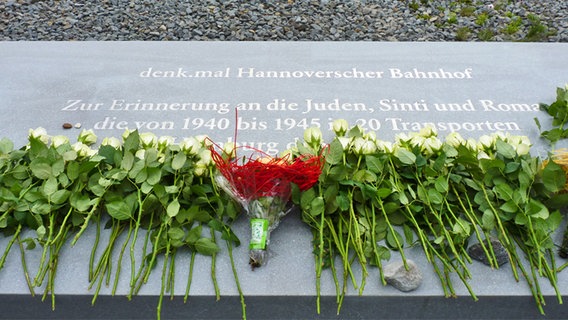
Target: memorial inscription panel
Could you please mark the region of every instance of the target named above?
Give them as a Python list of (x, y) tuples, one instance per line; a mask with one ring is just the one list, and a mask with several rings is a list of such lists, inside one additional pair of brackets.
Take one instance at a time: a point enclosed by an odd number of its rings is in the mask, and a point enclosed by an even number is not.
[[(538, 154), (545, 155), (551, 148), (541, 139), (533, 118), (538, 117), (545, 127), (551, 122), (539, 109), (539, 103), (555, 101), (555, 88), (568, 83), (566, 67), (558, 63), (568, 59), (568, 46), (564, 44), (468, 43), (170, 43), (115, 42), (40, 43), (0, 43), (0, 137), (8, 137), (18, 146), (25, 145), (29, 128), (44, 127), (50, 135), (66, 135), (73, 139), (83, 129), (91, 129), (100, 137), (120, 137), (127, 128), (174, 137), (178, 142), (189, 136), (208, 135), (217, 143), (232, 142), (253, 147), (274, 155), (286, 149), (302, 136), (304, 129), (314, 126), (321, 127), (325, 138), (331, 138), (331, 121), (341, 118), (377, 134), (378, 139), (392, 141), (396, 135), (434, 126), (441, 137), (453, 131), (472, 138), (499, 131), (529, 136)], [(293, 213), (272, 235), (273, 256), (267, 266), (253, 272), (247, 267), (246, 245), (234, 251), (245, 296), (311, 296), (315, 294), (310, 232)], [(87, 233), (76, 246), (63, 253), (57, 289), (60, 294), (89, 295), (85, 262), (95, 233)], [(473, 278), (482, 278), (487, 281), (471, 283), (478, 296), (531, 296), (525, 284), (515, 282), (507, 269), (490, 272), (481, 264), (472, 266)], [(379, 284), (377, 274), (373, 270), (364, 296), (442, 296), (437, 278), (426, 276), (423, 285), (416, 291), (405, 294)], [(0, 270), (0, 293), (5, 294), (25, 294), (29, 291), (20, 277), (18, 255), (14, 250), (4, 270)], [(208, 274), (210, 266), (205, 258), (197, 263), (192, 293), (199, 296), (214, 295)], [(227, 256), (220, 255), (217, 265), (223, 295), (237, 295)], [(161, 283), (156, 275), (142, 290), (142, 295), (157, 295)], [(322, 283), (322, 294), (335, 296), (332, 275), (326, 274)], [(247, 222), (240, 219), (234, 228), (241, 239), (247, 239)], [(434, 274), (427, 262), (418, 253), (414, 258), (425, 272)], [(566, 274), (562, 273), (559, 283), (568, 284)], [(468, 296), (465, 288), (455, 288), (460, 295)], [(30, 264), (40, 257), (30, 254)], [(553, 295), (551, 288), (543, 287), (547, 294)], [(350, 287), (349, 294), (355, 296), (358, 292)], [(180, 256), (181, 265), (190, 258)], [(181, 271), (180, 281), (188, 271)]]

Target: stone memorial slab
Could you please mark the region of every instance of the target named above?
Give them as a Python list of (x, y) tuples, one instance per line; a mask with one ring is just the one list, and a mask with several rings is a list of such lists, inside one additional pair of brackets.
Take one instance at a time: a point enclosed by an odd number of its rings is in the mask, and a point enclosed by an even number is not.
[[(551, 122), (538, 107), (541, 102), (549, 103), (555, 100), (555, 89), (567, 83), (568, 44), (534, 43), (415, 43), (209, 42), (205, 43), (103, 42), (2, 42), (0, 47), (0, 137), (10, 138), (16, 146), (25, 145), (30, 128), (44, 127), (50, 135), (66, 135), (74, 139), (82, 129), (91, 129), (100, 137), (120, 137), (127, 128), (175, 137), (178, 142), (185, 137), (205, 134), (220, 143), (234, 141), (237, 129), (237, 144), (253, 147), (274, 155), (286, 149), (310, 126), (320, 126), (326, 139), (332, 137), (330, 126), (334, 119), (343, 118), (377, 134), (380, 139), (393, 140), (395, 135), (419, 130), (428, 125), (434, 126), (442, 137), (455, 130), (465, 137), (477, 137), (499, 131), (528, 136), (534, 145), (534, 152), (544, 156), (551, 150), (548, 144), (540, 139), (535, 117), (546, 126)], [(456, 281), (457, 298), (444, 298), (437, 276), (418, 248), (409, 249), (408, 254), (423, 271), (423, 282), (417, 290), (405, 293), (379, 283), (378, 271), (372, 267), (363, 296), (350, 286), (340, 315), (336, 317), (335, 290), (331, 274), (325, 271), (322, 277), (322, 314), (318, 315), (315, 308), (315, 279), (310, 229), (301, 222), (298, 212), (292, 212), (271, 236), (272, 255), (267, 266), (252, 271), (248, 265), (247, 245), (234, 249), (235, 262), (251, 319), (312, 318), (456, 318), (541, 318), (526, 283), (515, 281), (507, 267), (489, 272), (488, 266), (478, 263), (471, 264), (472, 278), (471, 286), (481, 301), (474, 302), (465, 287)], [(90, 228), (76, 245), (62, 250), (56, 284), (57, 309), (52, 312), (50, 302), (41, 302), (41, 295), (31, 298), (22, 273), (18, 250), (12, 250), (0, 275), (1, 318), (154, 318), (156, 301), (161, 283), (159, 272), (155, 272), (136, 298), (127, 301), (128, 279), (122, 279), (115, 297), (103, 286), (99, 300), (91, 307), (93, 288), (89, 289), (87, 263), (95, 234)], [(220, 254), (217, 260), (217, 274), (222, 300), (216, 302), (210, 275), (210, 258), (199, 257), (196, 261), (189, 302), (184, 304), (181, 298), (163, 302), (163, 318), (239, 318), (241, 313), (238, 295), (227, 255)], [(547, 319), (567, 317), (568, 312), (554, 300), (555, 291), (543, 281), (542, 290), (550, 298), (546, 307)], [(190, 256), (179, 254), (175, 294), (184, 295)], [(242, 217), (235, 223), (235, 232), (245, 243), (248, 238), (248, 222)], [(27, 265), (38, 265), (41, 249), (27, 253)], [(568, 273), (561, 272), (558, 281), (563, 296), (567, 295)], [(6, 248), (9, 239), (1, 238), (0, 248)]]

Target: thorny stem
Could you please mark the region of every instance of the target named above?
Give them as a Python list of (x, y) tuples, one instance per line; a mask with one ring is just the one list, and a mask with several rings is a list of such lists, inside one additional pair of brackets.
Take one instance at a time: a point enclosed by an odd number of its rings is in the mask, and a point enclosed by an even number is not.
[[(218, 286), (216, 275), (216, 267), (215, 269), (216, 263), (216, 253), (213, 253), (211, 257), (211, 277), (213, 284), (216, 296), (216, 301), (220, 301), (220, 290)], [(212, 229), (210, 229), (211, 236), (212, 242), (216, 243), (215, 231)]]
[(192, 280), (193, 276), (194, 265), (196, 254), (195, 250), (191, 252), (191, 257), (189, 271), (186, 288), (186, 291), (184, 297), (184, 303), (186, 303), (188, 299), (191, 285)]
[(98, 207), (102, 199), (102, 197), (98, 197), (95, 201), (92, 208), (91, 209), (87, 215), (86, 214), (85, 220), (80, 229), (72, 240), (71, 244), (73, 247), (86, 229), (89, 224), (90, 219), (91, 219)]
[[(156, 311), (157, 313), (157, 319), (160, 320), (161, 318), (161, 310), (163, 299), (165, 289), (167, 285), (167, 273), (169, 257), (170, 249), (170, 241), (167, 241), (166, 248), (162, 270), (161, 279), (161, 284), (159, 297)], [(171, 264), (174, 261), (170, 261)]]
[(93, 273), (94, 261), (96, 254), (96, 253), (100, 239), (101, 228), (100, 227), (101, 220), (100, 216), (97, 216), (96, 231), (95, 238), (91, 252), (89, 262), (89, 270), (88, 281), (91, 282), (93, 278)]
[(229, 256), (232, 270), (235, 280), (241, 303), (242, 317), (243, 320), (246, 320), (246, 306), (243, 292), (241, 288), (240, 283), (237, 272), (234, 262), (233, 253), (233, 248), (231, 242), (230, 244), (230, 240), (226, 240), (226, 245), (228, 249)]
[[(132, 234), (132, 229), (130, 226), (127, 235), (127, 237), (122, 246), (120, 252), (117, 263), (117, 269), (115, 273), (115, 278), (111, 295), (114, 296), (116, 292), (118, 284), (118, 282), (121, 271), (122, 260), (127, 246)], [(133, 273), (133, 271), (130, 272)]]
[(4, 252), (4, 253), (0, 259), (0, 269), (2, 269), (5, 263), (5, 261), (9, 252), (10, 252), (11, 248), (16, 240), (18, 239), (22, 229), (22, 225), (20, 224), (18, 224), (18, 226), (14, 234), (8, 244)]
[(24, 276), (25, 277), (28, 288), (32, 297), (36, 296), (35, 295), (34, 287), (31, 281), (28, 270), (25, 257), (25, 250), (18, 234), (18, 241), (20, 252), (21, 259), (21, 263), (23, 268)]

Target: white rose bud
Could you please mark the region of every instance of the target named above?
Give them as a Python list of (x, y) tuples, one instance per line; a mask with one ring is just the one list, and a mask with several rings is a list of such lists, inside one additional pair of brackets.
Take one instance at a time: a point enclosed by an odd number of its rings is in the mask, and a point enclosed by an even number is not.
[(57, 148), (62, 145), (69, 143), (69, 139), (67, 136), (59, 135), (57, 136), (52, 137), (52, 145), (56, 148)]
[(91, 129), (88, 130), (82, 130), (77, 139), (77, 141), (84, 143), (85, 145), (89, 145), (89, 146), (97, 142), (97, 137), (93, 130)]
[(162, 150), (165, 149), (171, 145), (174, 144), (175, 140), (175, 138), (171, 136), (162, 136), (158, 138), (158, 148)]
[(338, 137), (343, 137), (346, 133), (349, 127), (349, 126), (348, 122), (344, 119), (336, 119), (338, 120), (334, 120), (332, 124), (332, 128), (335, 133)]
[(214, 163), (211, 155), (211, 151), (208, 149), (203, 149), (199, 154), (199, 158), (201, 158), (197, 161), (203, 163), (204, 165), (208, 167), (213, 165)]
[(180, 144), (181, 149), (187, 154), (190, 155), (196, 155), (198, 154), (200, 149), (201, 149), (201, 143), (194, 137), (188, 137), (190, 138), (185, 138)]
[(421, 150), (427, 154), (433, 154), (437, 152), (441, 149), (443, 145), (441, 141), (440, 141), (437, 137), (433, 136), (424, 140), (424, 141), (421, 147)]
[(425, 142), (425, 141), (427, 138), (421, 135), (416, 135), (412, 137), (410, 141), (412, 145), (418, 147), (422, 147)]
[(227, 155), (231, 158), (235, 158), (236, 156), (236, 144), (233, 142), (226, 142), (223, 146), (223, 153)]
[(465, 145), (466, 143), (465, 139), (457, 132), (455, 131), (453, 132), (452, 132), (447, 135), (445, 140), (447, 144), (455, 148), (456, 148), (462, 145)]
[(49, 142), (49, 136), (47, 135), (47, 131), (42, 127), (38, 127), (38, 128), (29, 130), (29, 138), (32, 138), (40, 140), (42, 142), (47, 145)]
[(208, 167), (203, 163), (199, 161), (197, 161), (195, 166), (194, 169), (194, 174), (197, 176), (204, 176), (208, 171)]
[(375, 132), (371, 131), (369, 132), (367, 132), (364, 136), (365, 139), (367, 140), (374, 141), (372, 142), (376, 141), (377, 137)]
[(477, 141), (473, 138), (469, 138), (466, 142), (465, 144), (468, 149), (473, 151), (477, 151), (478, 150), (478, 146)]
[(317, 147), (321, 145), (322, 137), (322, 133), (320, 129), (316, 127), (310, 127), (304, 131), (304, 139), (307, 144), (313, 147)]
[(120, 149), (121, 147), (121, 141), (118, 139), (114, 137), (106, 137), (102, 140), (101, 145), (108, 145), (113, 147), (116, 149)]
[(127, 129), (123, 132), (122, 136), (123, 140), (126, 140), (131, 133), (135, 131), (136, 130)]
[(376, 140), (375, 144), (376, 144), (377, 149), (383, 152), (388, 153), (392, 153), (393, 151), (393, 145), (391, 142), (387, 141), (380, 140)]
[(437, 136), (437, 132), (435, 128), (429, 125), (427, 125), (420, 130), (419, 135), (425, 138), (428, 138), (433, 136)]
[(376, 151), (377, 148), (375, 143), (376, 142), (367, 140), (361, 137), (356, 137), (352, 142), (351, 146), (353, 151), (356, 155), (363, 155), (370, 154)]
[(94, 155), (98, 152), (97, 151), (92, 149), (87, 145), (81, 142), (77, 142), (72, 145), (74, 151), (78, 153), (76, 154), (80, 157), (89, 157)]
[(340, 143), (341, 143), (343, 150), (347, 150), (349, 147), (352, 141), (352, 138), (343, 137), (339, 137), (337, 138)]
[(521, 156), (524, 155), (528, 154), (530, 151), (531, 145), (529, 144), (521, 143), (517, 145), (515, 149), (516, 149), (517, 154)]
[(495, 141), (493, 137), (486, 135), (484, 135), (480, 137), (479, 140), (480, 149), (492, 149)]
[(479, 151), (477, 156), (478, 160), (485, 159), (491, 159), (487, 153), (483, 151)]
[(135, 154), (135, 156), (141, 160), (144, 160), (145, 158), (145, 154), (146, 150), (144, 149), (139, 149)]
[(202, 146), (207, 148), (213, 145), (213, 143), (210, 138), (206, 135), (199, 135), (195, 137), (197, 140)]
[(156, 147), (157, 145), (157, 140), (158, 142), (156, 135), (150, 132), (140, 133), (140, 140), (142, 144), (143, 147), (146, 148)]

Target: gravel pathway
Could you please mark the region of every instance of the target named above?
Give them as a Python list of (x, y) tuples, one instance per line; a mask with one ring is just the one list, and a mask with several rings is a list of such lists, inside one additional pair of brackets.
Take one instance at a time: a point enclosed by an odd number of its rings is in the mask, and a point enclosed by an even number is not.
[(206, 1), (178, 0), (0, 0), (0, 40), (223, 40), (227, 41), (262, 40), (295, 41), (299, 40), (330, 41), (513, 41), (568, 42), (568, 1), (562, 0), (489, 1), (483, 0), (461, 0), (457, 1), (437, 0), (330, 1), (258, 0), (237, 1), (233, 0), (210, 0)]

